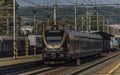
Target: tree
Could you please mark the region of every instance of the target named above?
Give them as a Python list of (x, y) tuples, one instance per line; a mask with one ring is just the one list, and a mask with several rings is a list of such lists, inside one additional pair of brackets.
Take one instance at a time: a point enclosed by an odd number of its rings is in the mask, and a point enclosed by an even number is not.
[[(13, 16), (12, 18), (13, 14), (13, 0), (0, 0), (1, 4), (0, 5), (1, 9), (0, 7), (0, 35), (5, 35), (7, 32), (7, 24), (9, 24), (8, 29), (9, 27), (9, 35), (12, 35), (13, 33)], [(17, 17), (17, 22), (19, 22), (21, 20), (20, 17)], [(16, 2), (16, 7), (18, 7), (18, 5)], [(19, 26), (19, 23), (18, 24)]]
[(1, 15), (0, 20), (0, 35), (2, 35), (6, 34), (6, 32), (7, 26), (6, 28), (7, 24), (7, 19), (9, 19), (9, 26), (11, 26), (12, 22), (11, 23), (12, 16), (11, 18), (12, 14), (12, 2), (13, 4), (12, 0), (1, 0), (0, 3), (1, 1), (0, 7), (1, 5), (0, 12), (0, 17)]

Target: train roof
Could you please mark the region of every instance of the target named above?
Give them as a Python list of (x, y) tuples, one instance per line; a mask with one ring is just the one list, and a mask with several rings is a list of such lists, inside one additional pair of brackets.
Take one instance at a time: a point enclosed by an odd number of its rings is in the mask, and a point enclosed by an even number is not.
[(94, 34), (98, 34), (102, 36), (103, 39), (108, 39), (108, 40), (112, 37), (114, 37), (114, 35), (106, 33), (107, 32), (94, 32)]
[(94, 38), (103, 38), (98, 34), (92, 34), (84, 32), (77, 31), (68, 29), (66, 29), (67, 35), (68, 35), (72, 36), (70, 35), (75, 36), (85, 37)]

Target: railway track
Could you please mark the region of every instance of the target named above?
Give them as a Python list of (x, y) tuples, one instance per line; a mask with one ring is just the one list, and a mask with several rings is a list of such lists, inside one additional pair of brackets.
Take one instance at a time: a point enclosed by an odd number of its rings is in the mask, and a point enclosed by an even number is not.
[[(118, 54), (109, 58), (106, 58), (107, 59), (101, 60), (101, 61), (97, 62), (94, 64), (88, 66), (89, 66), (80, 70), (79, 69), (75, 71), (73, 73), (71, 73), (71, 75), (79, 75), (79, 74), (82, 75), (81, 73), (83, 73), (95, 67), (98, 67), (99, 64), (100, 66), (105, 66), (116, 60), (117, 58), (120, 58), (120, 54)], [(86, 73), (85, 75), (87, 75)], [(104, 63), (104, 64), (103, 63)], [(103, 64), (103, 65), (102, 65)], [(94, 70), (95, 71), (95, 70)], [(97, 70), (96, 70), (97, 71)], [(88, 74), (89, 75), (89, 74)]]
[(35, 70), (47, 67), (44, 65), (42, 66), (40, 66), (28, 69), (16, 72), (10, 73), (8, 74), (11, 75), (15, 75), (26, 72)]
[(8, 75), (35, 75), (40, 74), (51, 71), (57, 70), (66, 66), (73, 64), (73, 63), (69, 64), (61, 65), (56, 66), (52, 67), (54, 66), (49, 66), (45, 65), (37, 67), (34, 68), (21, 71), (12, 73)]
[(29, 72), (18, 74), (19, 75), (35, 75), (49, 71), (54, 70), (60, 67), (45, 67), (37, 70), (34, 70)]
[(81, 75), (81, 73), (86, 71), (94, 67), (107, 61), (111, 61), (112, 60), (116, 57), (120, 57), (120, 53), (117, 53), (110, 56), (106, 57), (105, 57), (95, 60), (94, 60), (90, 62), (84, 63), (86, 64), (81, 64), (80, 66), (70, 65), (71, 64), (67, 65), (69, 64), (60, 66), (52, 67), (45, 67), (47, 66), (39, 68), (27, 71), (19, 73), (16, 74), (21, 75), (77, 75), (77, 74)]
[[(0, 67), (0, 75), (8, 75), (6, 74), (10, 75), (12, 73), (16, 72), (21, 71), (32, 68), (42, 65), (42, 62), (40, 61), (30, 61), (32, 62), (19, 63), (14, 64), (10, 65), (5, 65), (4, 67), (4, 65)], [(14, 60), (13, 62), (15, 62)], [(10, 63), (10, 62), (9, 61), (9, 63)], [(11, 61), (11, 63), (12, 63), (12, 62)], [(6, 63), (5, 62), (5, 64), (6, 64)]]

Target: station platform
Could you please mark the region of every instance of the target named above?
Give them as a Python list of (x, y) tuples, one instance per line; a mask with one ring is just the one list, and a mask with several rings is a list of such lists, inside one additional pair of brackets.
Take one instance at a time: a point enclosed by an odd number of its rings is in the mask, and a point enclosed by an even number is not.
[(35, 55), (23, 56), (18, 56), (16, 59), (12, 57), (6, 58), (0, 58), (0, 67), (13, 65), (25, 63), (31, 62), (38, 61), (42, 60), (42, 55), (40, 53), (39, 55)]
[(112, 73), (111, 75), (120, 75), (120, 63), (113, 69), (115, 69)]

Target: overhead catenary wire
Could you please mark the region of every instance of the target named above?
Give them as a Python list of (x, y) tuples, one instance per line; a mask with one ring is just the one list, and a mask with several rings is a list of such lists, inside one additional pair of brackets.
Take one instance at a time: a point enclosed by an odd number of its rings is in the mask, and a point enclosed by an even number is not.
[[(112, 1), (111, 4), (105, 4), (103, 1), (103, 0), (78, 0), (77, 3), (77, 7), (79, 7), (80, 5), (80, 8), (83, 3), (84, 5), (85, 7), (89, 7), (89, 5), (97, 8), (96, 9), (96, 11), (101, 12), (103, 13), (98, 15), (104, 15), (104, 12), (102, 12), (101, 8), (98, 8), (101, 7), (106, 6), (104, 7), (109, 6), (115, 6), (118, 4), (112, 4)], [(48, 9), (47, 9), (41, 9), (41, 12), (45, 12), (44, 11), (48, 13), (52, 13), (54, 11), (52, 10), (51, 12), (49, 9), (51, 7), (50, 4), (51, 6), (50, 0), (46, 0), (45, 0), (43, 4), (44, 5), (48, 5)], [(70, 10), (68, 9), (73, 10), (74, 9), (74, 5), (73, 7), (74, 3), (73, 1), (75, 0), (64, 0), (66, 1), (71, 5), (65, 5), (68, 6), (64, 9)], [(71, 12), (68, 14), (67, 13), (59, 13), (58, 16), (64, 17), (62, 16), (63, 14), (65, 18), (66, 17), (75, 15), (72, 13), (74, 12)], [(31, 0), (25, 0), (23, 1), (28, 1), (28, 2), (35, 6), (38, 7), (43, 7), (41, 5), (35, 2), (34, 2)], [(59, 4), (58, 9), (59, 9), (59, 5), (61, 8), (62, 4), (64, 8), (64, 4), (63, 0), (58, 0), (58, 6)], [(111, 12), (112, 10), (112, 12), (116, 10), (112, 9)], [(64, 12), (66, 10), (59, 10), (62, 11)], [(82, 15), (78, 13), (77, 15), (80, 16), (78, 15)], [(110, 1), (108, 0), (104, 2)], [(108, 13), (107, 17), (109, 15), (110, 16)], [(81, 1), (83, 2), (81, 3), (80, 1)], [(71, 6), (72, 4), (73, 8)], [(50, 15), (54, 16), (52, 14)], [(33, 2), (29, 2), (30, 1), (31, 1)], [(69, 14), (70, 14), (71, 14), (70, 16)], [(54, 0), (51, 0), (52, 1)], [(97, 2), (96, 3), (96, 1), (97, 1)], [(98, 3), (99, 3), (99, 4), (98, 5)], [(84, 15), (84, 14), (83, 13), (83, 15)], [(118, 13), (118, 15), (119, 15), (119, 14)], [(105, 18), (106, 18), (106, 17), (105, 16)], [(96, 7), (96, 6), (97, 6), (97, 7)]]

